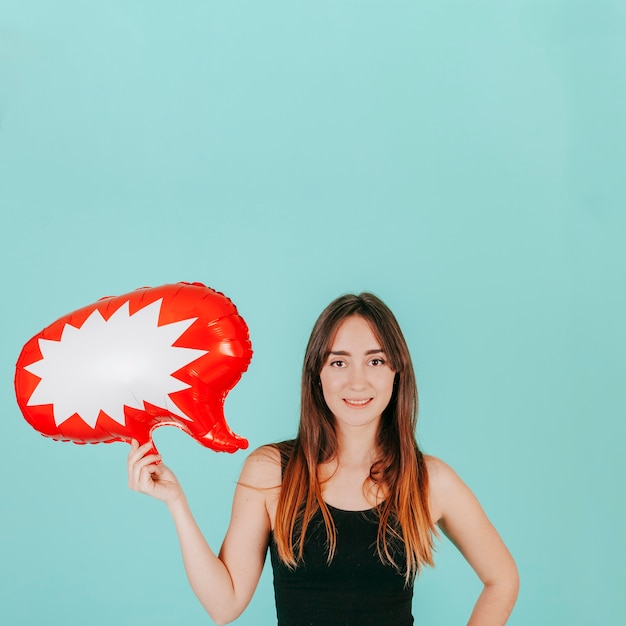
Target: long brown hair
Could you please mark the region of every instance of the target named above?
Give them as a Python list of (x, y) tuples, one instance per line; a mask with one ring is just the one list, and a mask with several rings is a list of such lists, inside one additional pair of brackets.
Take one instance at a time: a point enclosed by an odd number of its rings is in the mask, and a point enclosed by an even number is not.
[[(342, 321), (351, 316), (360, 316), (369, 323), (383, 350), (395, 375), (392, 397), (382, 415), (377, 436), (377, 445), (381, 455), (370, 468), (370, 481), (386, 490), (387, 498), (378, 506), (379, 518), (377, 550), (382, 561), (390, 563), (403, 573), (408, 584), (426, 563), (432, 566), (433, 534), (435, 529), (429, 513), (428, 498), (428, 477), (424, 458), (416, 443), (415, 435), (418, 401), (416, 381), (408, 348), (397, 321), (387, 306), (371, 293), (341, 296), (332, 302), (322, 313), (315, 324), (306, 349), (302, 376), (300, 425), (295, 441), (277, 445), (283, 455), (288, 456), (278, 502), (274, 535), (280, 558), (293, 568), (302, 560), (307, 529), (313, 515), (320, 509), (325, 525), (328, 539), (328, 562), (332, 560), (336, 547), (336, 531), (332, 517), (322, 497), (322, 490), (317, 470), (318, 465), (337, 457), (338, 446), (333, 416), (324, 399), (320, 379), (320, 373), (329, 353), (333, 339)], [(405, 561), (398, 564), (396, 546), (404, 546)]]

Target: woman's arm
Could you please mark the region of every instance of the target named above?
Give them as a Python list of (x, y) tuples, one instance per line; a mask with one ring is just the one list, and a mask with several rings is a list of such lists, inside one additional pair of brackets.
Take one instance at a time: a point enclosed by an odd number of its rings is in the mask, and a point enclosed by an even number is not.
[(267, 498), (276, 493), (280, 482), (280, 463), (277, 456), (267, 449), (258, 450), (252, 453), (245, 463), (234, 497), (231, 521), (219, 556), (212, 551), (201, 532), (192, 514), (183, 491), (171, 470), (158, 462), (160, 457), (153, 455), (144, 456), (150, 448), (150, 443), (140, 447), (134, 442), (129, 457), (129, 486), (133, 489), (153, 496), (164, 501), (172, 515), (178, 535), (185, 568), (192, 589), (214, 622), (218, 624), (225, 624), (237, 618), (248, 604), (258, 583), (265, 559), (270, 529), (270, 520), (267, 508)]
[(487, 517), (475, 496), (452, 469), (440, 460), (429, 456), (427, 460), (430, 487), (431, 515), (444, 533), (460, 551), (481, 580), (484, 586), (471, 615), (468, 626), (501, 626), (505, 624), (515, 604), (519, 587), (519, 580), (517, 568), (510, 553)]

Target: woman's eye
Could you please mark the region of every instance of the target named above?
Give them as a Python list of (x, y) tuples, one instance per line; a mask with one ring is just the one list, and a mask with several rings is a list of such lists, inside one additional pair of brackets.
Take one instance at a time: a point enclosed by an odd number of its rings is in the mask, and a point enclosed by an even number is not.
[(344, 362), (340, 360), (335, 360), (330, 363), (331, 366), (340, 368), (345, 366), (345, 362)]
[(375, 358), (370, 361), (371, 365), (376, 366), (381, 366), (385, 364), (385, 362), (383, 359), (379, 358)]

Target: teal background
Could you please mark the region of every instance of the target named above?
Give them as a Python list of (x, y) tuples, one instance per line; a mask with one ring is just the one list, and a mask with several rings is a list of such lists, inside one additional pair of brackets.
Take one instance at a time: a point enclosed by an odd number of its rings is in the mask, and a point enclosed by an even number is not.
[[(15, 361), (24, 342), (58, 317), (104, 296), (181, 280), (204, 282), (230, 295), (249, 324), (255, 353), (251, 368), (226, 401), (228, 422), (255, 447), (296, 433), (301, 358), (313, 321), (329, 300), (346, 291), (372, 290), (383, 298), (399, 317), (414, 357), (421, 397), (419, 436), (423, 449), (449, 462), (474, 490), (518, 561), (522, 580), (520, 599), (508, 624), (581, 626), (626, 624), (625, 386), (626, 2), (602, 0), (439, 0), (181, 1), (3, 0), (0, 15), (0, 259), (4, 284), (0, 344), (1, 475), (0, 623), (11, 625), (197, 625), (209, 622), (186, 582), (171, 521), (163, 505), (126, 489), (125, 444), (82, 447), (46, 440), (25, 424), (15, 403), (12, 384)], [(215, 455), (175, 429), (160, 429), (156, 443), (185, 486), (200, 524), (216, 550), (226, 529), (234, 484), (246, 454)], [(481, 585), (457, 551), (445, 541), (438, 544), (437, 568), (425, 572), (415, 587), (415, 624), (442, 626), (465, 623)], [(270, 574), (266, 571), (251, 605), (236, 624), (260, 626), (275, 624)]]

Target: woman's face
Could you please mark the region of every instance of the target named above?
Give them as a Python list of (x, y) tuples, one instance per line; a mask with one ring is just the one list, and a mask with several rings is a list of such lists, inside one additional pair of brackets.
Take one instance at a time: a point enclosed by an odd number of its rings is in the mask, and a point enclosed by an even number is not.
[(368, 425), (377, 425), (391, 398), (395, 373), (388, 364), (388, 358), (374, 334), (368, 322), (360, 316), (352, 316), (345, 319), (340, 325), (332, 342), (329, 355), (324, 364), (320, 373), (322, 389), (325, 401), (340, 426), (361, 427)]

